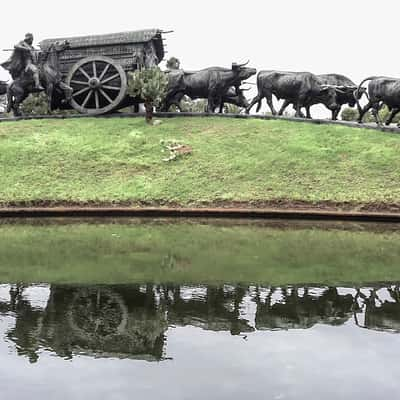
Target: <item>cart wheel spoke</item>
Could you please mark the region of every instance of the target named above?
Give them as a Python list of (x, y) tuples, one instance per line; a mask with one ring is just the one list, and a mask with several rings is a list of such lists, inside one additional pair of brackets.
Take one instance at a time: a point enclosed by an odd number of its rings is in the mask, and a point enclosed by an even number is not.
[(79, 69), (79, 70), (89, 81), (91, 78), (81, 66)]
[(96, 61), (93, 61), (93, 77), (97, 77), (97, 72)]
[(82, 102), (82, 107), (85, 107), (93, 93), (93, 90), (90, 90), (90, 91), (86, 97), (83, 103)]
[(111, 104), (113, 101), (107, 94), (104, 90), (100, 89), (100, 92), (105, 99)]
[(76, 97), (90, 90), (90, 88), (88, 87), (85, 88), (73, 94), (73, 97)]
[(110, 64), (107, 64), (100, 76), (99, 79), (101, 82), (102, 80), (106, 74), (110, 67)]
[(99, 109), (100, 107), (99, 95), (98, 91), (95, 91), (95, 99), (96, 109)]
[(110, 86), (106, 85), (102, 85), (103, 90), (104, 89), (118, 91), (120, 90), (120, 87)]
[(118, 72), (117, 74), (113, 75), (110, 77), (102, 81), (101, 83), (104, 84), (113, 80), (121, 76), (120, 75)]
[(81, 85), (87, 86), (88, 84), (87, 80), (86, 82), (82, 81), (75, 80), (71, 80), (71, 82), (72, 84)]

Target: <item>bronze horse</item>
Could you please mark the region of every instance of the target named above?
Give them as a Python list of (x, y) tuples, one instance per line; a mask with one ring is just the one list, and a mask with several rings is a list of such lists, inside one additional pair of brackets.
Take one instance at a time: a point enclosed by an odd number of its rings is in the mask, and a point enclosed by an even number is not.
[[(40, 63), (39, 67), (41, 83), (45, 89), (48, 101), (48, 112), (51, 113), (53, 108), (52, 109), (54, 91), (59, 90), (63, 92), (65, 98), (64, 103), (69, 102), (72, 97), (73, 89), (67, 85), (62, 80), (62, 76), (60, 72), (60, 54), (69, 48), (69, 43), (66, 41), (52, 43), (48, 49), (40, 54)], [(25, 73), (20, 77), (19, 77), (12, 82), (8, 89), (7, 94), (8, 105), (7, 112), (13, 111), (14, 116), (21, 116), (20, 106), (30, 93), (35, 93), (33, 79), (31, 73)]]

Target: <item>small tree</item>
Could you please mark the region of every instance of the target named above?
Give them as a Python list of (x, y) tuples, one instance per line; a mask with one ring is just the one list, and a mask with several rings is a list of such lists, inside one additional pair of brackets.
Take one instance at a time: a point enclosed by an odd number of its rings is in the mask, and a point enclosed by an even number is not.
[(344, 109), (343, 110), (341, 114), (341, 119), (344, 121), (357, 121), (357, 120), (359, 116), (358, 110), (353, 108), (348, 107)]
[(157, 67), (149, 69), (137, 70), (128, 74), (128, 94), (133, 97), (140, 97), (144, 102), (146, 113), (146, 123), (153, 124), (153, 113), (154, 107), (162, 103), (166, 93), (168, 82), (168, 77)]

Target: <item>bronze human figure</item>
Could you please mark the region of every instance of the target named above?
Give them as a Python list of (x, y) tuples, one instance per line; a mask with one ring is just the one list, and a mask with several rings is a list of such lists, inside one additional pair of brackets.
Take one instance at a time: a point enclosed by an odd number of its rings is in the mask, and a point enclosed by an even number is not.
[(44, 90), (40, 83), (38, 64), (38, 53), (33, 46), (33, 42), (34, 38), (32, 33), (27, 33), (24, 40), (15, 45), (13, 53), (9, 60), (2, 64), (2, 67), (9, 71), (14, 80), (20, 78), (26, 74), (31, 75), (35, 84), (34, 89), (38, 91)]

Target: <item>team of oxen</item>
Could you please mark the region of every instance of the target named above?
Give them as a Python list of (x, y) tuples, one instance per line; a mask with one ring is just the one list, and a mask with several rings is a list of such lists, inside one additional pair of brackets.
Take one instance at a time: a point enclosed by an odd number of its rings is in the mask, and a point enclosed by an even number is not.
[[(162, 111), (169, 111), (173, 104), (180, 109), (180, 103), (183, 97), (187, 96), (192, 99), (207, 99), (207, 110), (210, 114), (216, 111), (222, 112), (226, 102), (244, 109), (248, 114), (255, 104), (259, 112), (264, 98), (265, 98), (273, 115), (282, 115), (289, 105), (293, 105), (296, 112), (295, 116), (301, 118), (311, 118), (310, 107), (316, 104), (324, 104), (332, 113), (332, 119), (336, 120), (342, 108), (346, 104), (350, 107), (357, 105), (359, 113), (358, 122), (362, 122), (364, 115), (371, 110), (377, 124), (381, 124), (379, 111), (385, 104), (391, 112), (385, 123), (389, 125), (400, 110), (400, 79), (376, 76), (367, 78), (358, 86), (351, 80), (343, 75), (337, 74), (316, 75), (309, 72), (260, 71), (257, 76), (258, 95), (249, 103), (244, 94), (247, 89), (241, 88), (242, 84), (257, 73), (256, 69), (248, 67), (248, 63), (242, 64), (234, 63), (231, 68), (212, 67), (197, 71), (187, 71), (179, 69), (167, 71), (168, 77), (168, 87)], [(283, 104), (278, 113), (274, 107), (273, 95), (279, 100), (283, 100)], [(0, 81), (0, 95), (6, 94), (8, 86), (6, 82)], [(364, 94), (369, 101), (363, 108), (360, 104), (360, 100)], [(368, 88), (362, 86), (369, 81)], [(306, 114), (302, 113), (305, 108)]]
[[(273, 115), (282, 115), (289, 105), (293, 105), (296, 112), (295, 116), (301, 118), (311, 118), (310, 107), (317, 104), (324, 104), (332, 113), (332, 120), (336, 120), (344, 104), (350, 107), (357, 105), (359, 113), (358, 122), (362, 122), (364, 115), (371, 109), (377, 125), (382, 123), (379, 116), (379, 111), (385, 104), (391, 112), (385, 123), (389, 125), (400, 110), (400, 79), (381, 77), (371, 77), (364, 80), (360, 85), (356, 85), (351, 79), (339, 74), (330, 74), (318, 75), (308, 72), (260, 71), (257, 76), (258, 95), (249, 103), (244, 94), (245, 89), (241, 89), (242, 83), (258, 72), (253, 68), (248, 68), (247, 64), (233, 64), (231, 69), (216, 67), (207, 68), (199, 71), (172, 70), (168, 72), (169, 84), (163, 111), (168, 111), (173, 104), (178, 107), (184, 95), (194, 99), (208, 99), (208, 112), (223, 111), (224, 102), (234, 104), (244, 109), (248, 113), (257, 103), (257, 112), (261, 110), (262, 100), (265, 98)], [(277, 113), (273, 103), (273, 95), (279, 100), (283, 100), (283, 105)], [(360, 101), (364, 95), (369, 99), (365, 106), (361, 108)], [(369, 81), (368, 89), (362, 86)]]

